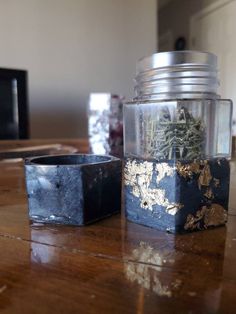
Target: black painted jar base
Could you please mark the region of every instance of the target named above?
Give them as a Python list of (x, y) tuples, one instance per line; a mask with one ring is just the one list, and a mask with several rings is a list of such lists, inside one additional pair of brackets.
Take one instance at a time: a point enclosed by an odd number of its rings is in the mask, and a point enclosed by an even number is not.
[(146, 160), (135, 158), (127, 158), (125, 161), (125, 167), (124, 171), (125, 179), (125, 205), (126, 217), (133, 222), (166, 231), (176, 233), (181, 233), (207, 229), (225, 224), (227, 219), (230, 173), (229, 160), (222, 158), (216, 158), (205, 160), (183, 161), (169, 161), (161, 162)]
[(29, 216), (32, 222), (57, 224), (76, 225), (80, 226), (88, 224), (111, 215), (120, 211), (121, 203), (121, 181), (122, 169), (121, 160), (111, 156), (85, 155), (77, 154), (73, 155), (47, 156), (26, 159), (25, 164), (26, 187), (28, 196)]

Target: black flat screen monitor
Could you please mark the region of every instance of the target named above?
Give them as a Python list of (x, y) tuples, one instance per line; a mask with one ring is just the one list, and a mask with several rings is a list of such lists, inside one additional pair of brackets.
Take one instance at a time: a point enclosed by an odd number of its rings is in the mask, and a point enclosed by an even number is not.
[(25, 139), (29, 138), (28, 108), (27, 81), (27, 71), (21, 70), (0, 68), (0, 139)]

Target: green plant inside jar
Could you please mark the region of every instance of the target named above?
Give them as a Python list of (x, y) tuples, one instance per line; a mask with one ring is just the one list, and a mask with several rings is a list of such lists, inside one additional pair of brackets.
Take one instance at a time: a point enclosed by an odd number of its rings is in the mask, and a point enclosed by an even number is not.
[(147, 115), (144, 121), (144, 129), (146, 130), (146, 134), (144, 143), (144, 150), (149, 157), (159, 160), (172, 160), (170, 159), (190, 160), (203, 158), (203, 154), (205, 142), (205, 127), (203, 121), (199, 118), (194, 118), (192, 114), (183, 106), (178, 109), (174, 118), (172, 118), (168, 108), (164, 107), (161, 111), (159, 117), (155, 119), (151, 113)]

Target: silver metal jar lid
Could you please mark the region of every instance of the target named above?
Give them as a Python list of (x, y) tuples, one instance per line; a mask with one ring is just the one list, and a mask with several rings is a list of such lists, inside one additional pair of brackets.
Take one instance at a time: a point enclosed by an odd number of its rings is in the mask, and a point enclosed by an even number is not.
[(141, 59), (137, 64), (136, 85), (135, 87), (136, 99), (148, 100), (149, 99), (167, 99), (200, 98), (218, 98), (217, 91), (219, 84), (217, 77), (217, 57), (211, 53), (196, 51), (173, 51), (169, 52), (164, 52), (153, 54), (152, 56)]

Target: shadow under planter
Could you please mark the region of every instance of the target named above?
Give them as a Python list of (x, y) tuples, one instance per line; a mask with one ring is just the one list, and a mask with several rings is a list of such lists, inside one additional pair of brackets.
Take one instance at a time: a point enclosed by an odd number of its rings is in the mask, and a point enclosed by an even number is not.
[(26, 186), (28, 195), (29, 215), (30, 219), (35, 222), (77, 225), (85, 225), (120, 211), (121, 203), (121, 185), (122, 167), (121, 160), (114, 157), (108, 156), (76, 154), (72, 155), (47, 156), (25, 159), (25, 166)]

